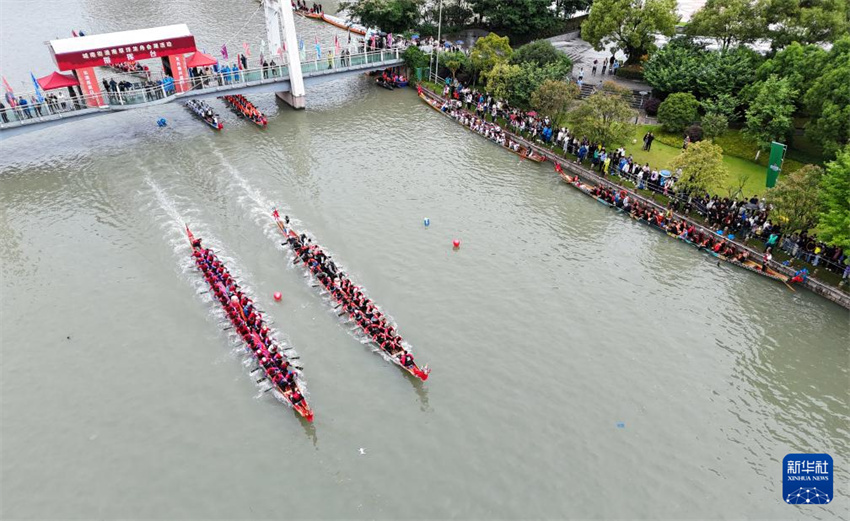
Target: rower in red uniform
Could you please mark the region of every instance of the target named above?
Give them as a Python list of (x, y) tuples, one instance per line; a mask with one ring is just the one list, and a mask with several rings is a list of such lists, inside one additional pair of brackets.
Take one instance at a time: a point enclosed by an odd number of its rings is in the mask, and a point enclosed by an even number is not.
[(404, 367), (409, 368), (414, 365), (414, 360), (412, 355), (408, 352), (404, 351), (398, 356), (399, 360)]
[(294, 385), (291, 392), (289, 398), (293, 406), (299, 405), (303, 400), (303, 396)]

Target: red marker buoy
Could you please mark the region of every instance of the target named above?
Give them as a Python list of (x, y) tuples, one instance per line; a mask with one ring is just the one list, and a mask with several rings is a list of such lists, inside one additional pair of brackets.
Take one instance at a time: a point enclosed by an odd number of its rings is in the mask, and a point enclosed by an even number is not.
[(453, 242), (453, 247), (456, 249), (460, 247), (461, 241), (458, 239), (454, 239)]
[(282, 299), (282, 295), (281, 292), (275, 292), (273, 296), (275, 301), (279, 301)]

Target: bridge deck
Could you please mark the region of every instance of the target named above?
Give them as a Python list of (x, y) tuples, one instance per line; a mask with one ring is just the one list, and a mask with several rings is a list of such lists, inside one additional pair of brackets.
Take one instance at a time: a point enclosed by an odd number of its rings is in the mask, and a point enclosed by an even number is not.
[[(37, 107), (31, 104), (25, 107), (7, 108), (5, 113), (9, 122), (0, 122), (0, 140), (34, 130), (113, 112), (148, 107), (181, 100), (217, 96), (231, 93), (250, 94), (255, 93), (286, 92), (290, 90), (289, 73), (286, 64), (273, 67), (257, 68), (190, 78), (186, 81), (187, 91), (180, 93), (172, 81), (159, 80), (154, 84), (134, 90), (117, 92), (103, 92), (97, 101), (81, 97), (61, 101), (49, 99)], [(400, 50), (393, 49), (311, 61), (301, 63), (305, 86), (315, 85), (344, 77), (403, 64)], [(31, 95), (24, 95), (25, 99), (31, 99)], [(99, 103), (103, 106), (91, 107)]]

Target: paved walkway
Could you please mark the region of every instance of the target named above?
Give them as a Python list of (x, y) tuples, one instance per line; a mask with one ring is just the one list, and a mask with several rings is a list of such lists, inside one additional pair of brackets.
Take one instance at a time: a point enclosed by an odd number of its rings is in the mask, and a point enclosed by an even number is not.
[[(597, 51), (588, 43), (581, 39), (578, 30), (553, 37), (548, 39), (556, 49), (568, 55), (574, 63), (573, 75), (576, 79), (582, 69), (584, 73), (583, 83), (587, 85), (600, 85), (605, 81), (613, 81), (619, 85), (634, 91), (648, 91), (652, 89), (647, 83), (620, 78), (612, 74), (607, 70), (605, 75), (601, 74), (601, 65), (603, 60), (610, 60), (611, 55), (610, 46), (605, 50)], [(592, 65), (594, 60), (598, 60), (599, 65), (596, 76), (592, 74)], [(614, 57), (623, 63), (627, 57), (621, 52), (617, 52)]]

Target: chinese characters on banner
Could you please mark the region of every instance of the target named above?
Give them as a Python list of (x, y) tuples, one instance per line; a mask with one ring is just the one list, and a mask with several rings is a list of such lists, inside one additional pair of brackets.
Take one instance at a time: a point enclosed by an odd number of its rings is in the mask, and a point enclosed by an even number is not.
[(83, 94), (86, 98), (86, 103), (88, 107), (100, 107), (104, 105), (99, 84), (98, 82), (93, 68), (89, 67), (76, 70), (80, 84), (80, 88)]

